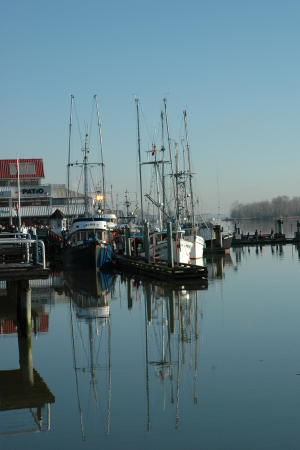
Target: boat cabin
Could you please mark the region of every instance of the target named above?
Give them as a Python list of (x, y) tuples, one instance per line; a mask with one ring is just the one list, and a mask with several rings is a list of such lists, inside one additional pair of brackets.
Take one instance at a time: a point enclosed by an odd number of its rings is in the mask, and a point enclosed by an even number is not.
[(90, 239), (96, 239), (101, 242), (106, 242), (107, 233), (107, 229), (106, 224), (107, 219), (101, 218), (88, 219), (84, 218), (85, 219), (76, 219), (74, 220), (70, 230), (69, 239), (74, 247), (83, 244)]

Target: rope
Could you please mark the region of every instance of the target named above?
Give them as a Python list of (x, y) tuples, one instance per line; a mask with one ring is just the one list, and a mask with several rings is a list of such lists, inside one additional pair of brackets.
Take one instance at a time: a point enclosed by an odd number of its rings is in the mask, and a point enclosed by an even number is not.
[(81, 144), (82, 149), (83, 147), (83, 143), (81, 134), (80, 129), (78, 117), (76, 103), (75, 104), (75, 100), (74, 98), (74, 103), (75, 113), (77, 121), (78, 128)]

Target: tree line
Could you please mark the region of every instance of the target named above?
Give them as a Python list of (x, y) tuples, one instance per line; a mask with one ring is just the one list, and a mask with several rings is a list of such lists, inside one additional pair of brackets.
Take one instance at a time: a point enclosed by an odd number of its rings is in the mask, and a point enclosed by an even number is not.
[(246, 204), (240, 203), (236, 201), (231, 205), (230, 212), (230, 217), (233, 218), (266, 219), (282, 217), (287, 217), (300, 216), (300, 197), (296, 197), (290, 198), (287, 196), (277, 196), (270, 201), (266, 200), (259, 201)]

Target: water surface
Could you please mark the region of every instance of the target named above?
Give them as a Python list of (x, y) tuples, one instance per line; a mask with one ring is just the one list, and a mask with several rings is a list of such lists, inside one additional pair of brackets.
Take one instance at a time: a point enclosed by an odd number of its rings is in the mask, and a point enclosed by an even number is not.
[[(228, 256), (207, 260), (209, 277), (207, 289), (174, 289), (150, 281), (130, 279), (124, 276), (80, 279), (76, 274), (53, 273), (48, 284), (36, 283), (32, 285), (33, 330), (31, 340), (33, 369), (43, 380), (45, 390), (55, 398), (53, 402), (40, 408), (26, 408), (14, 398), (14, 409), (2, 410), (8, 405), (1, 403), (1, 449), (63, 448), (84, 449), (197, 448), (208, 449), (297, 449), (300, 445), (299, 425), (300, 417), (300, 344), (299, 251), (294, 245), (233, 248)], [(18, 337), (14, 325), (14, 313), (5, 309), (1, 302), (0, 371), (16, 371), (20, 369)], [(2, 286), (0, 301), (5, 297), (5, 286)]]

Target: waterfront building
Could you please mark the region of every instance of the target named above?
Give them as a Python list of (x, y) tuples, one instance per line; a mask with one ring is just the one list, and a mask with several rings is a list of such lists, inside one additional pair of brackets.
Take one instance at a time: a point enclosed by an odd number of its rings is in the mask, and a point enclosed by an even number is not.
[[(21, 217), (27, 226), (36, 224), (43, 225), (50, 225), (49, 218), (57, 208), (64, 214), (73, 217), (77, 217), (84, 214), (84, 195), (70, 189), (68, 202), (68, 190), (64, 184), (43, 184), (44, 176), (44, 165), (42, 159), (19, 159), (20, 204)], [(10, 159), (8, 160), (0, 160), (0, 225), (10, 225), (18, 223), (18, 184), (17, 159)]]

